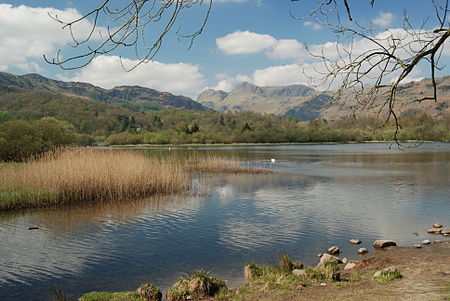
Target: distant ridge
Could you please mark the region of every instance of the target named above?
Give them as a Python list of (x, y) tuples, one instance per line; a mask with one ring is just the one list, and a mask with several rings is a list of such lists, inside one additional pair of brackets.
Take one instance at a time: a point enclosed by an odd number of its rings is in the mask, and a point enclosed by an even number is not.
[[(252, 111), (260, 113), (273, 113), (279, 115), (296, 117), (306, 120), (322, 119), (335, 120), (353, 116), (376, 116), (388, 97), (388, 93), (381, 93), (370, 107), (355, 110), (357, 103), (356, 99), (349, 93), (342, 101), (330, 105), (331, 93), (321, 93), (310, 87), (303, 85), (273, 86), (265, 86), (261, 87), (247, 82), (241, 82), (229, 93), (220, 90), (208, 89), (199, 94), (197, 101), (205, 106), (218, 111)], [(413, 101), (421, 98), (425, 95), (434, 95), (430, 79), (426, 79), (416, 82), (412, 82), (399, 86), (395, 107), (400, 115), (406, 115), (420, 113), (425, 113), (435, 118), (447, 118), (450, 114), (450, 75), (436, 79), (438, 96), (438, 102), (429, 101), (419, 102)], [(380, 111), (386, 113), (386, 107)]]
[(208, 110), (207, 108), (188, 97), (184, 96), (177, 96), (167, 92), (162, 92), (152, 89), (139, 86), (120, 86), (110, 89), (104, 89), (87, 83), (75, 82), (67, 82), (50, 79), (38, 74), (15, 75), (10, 73), (0, 72), (0, 92), (6, 93), (32, 91), (44, 91), (57, 93), (72, 96), (86, 97), (98, 101), (119, 105), (126, 108), (143, 111), (168, 108), (172, 108), (188, 109), (200, 111)]

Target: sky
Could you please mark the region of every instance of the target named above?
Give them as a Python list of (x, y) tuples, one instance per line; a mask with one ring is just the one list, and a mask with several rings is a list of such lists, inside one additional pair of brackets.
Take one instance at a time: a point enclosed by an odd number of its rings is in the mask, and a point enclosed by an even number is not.
[[(127, 46), (110, 53), (99, 55), (88, 65), (80, 69), (67, 71), (45, 62), (42, 55), (52, 59), (60, 48), (63, 58), (82, 53), (86, 48), (74, 48), (68, 30), (61, 30), (62, 25), (50, 18), (49, 14), (64, 20), (72, 20), (88, 12), (104, 1), (98, 0), (74, 0), (46, 1), (42, 0), (14, 1), (0, 1), (0, 71), (17, 74), (36, 73), (58, 80), (87, 82), (105, 88), (123, 85), (138, 85), (191, 97), (195, 99), (200, 92), (211, 87), (229, 92), (239, 82), (246, 81), (262, 86), (300, 84), (309, 84), (307, 75), (314, 72), (320, 62), (306, 51), (306, 46), (313, 51), (329, 53), (333, 57), (336, 43), (350, 43), (339, 38), (324, 25), (313, 18), (304, 18), (319, 0), (292, 1), (288, 0), (215, 0), (204, 31), (194, 41), (188, 50), (189, 39), (179, 39), (176, 32), (187, 33), (195, 31), (202, 23), (207, 6), (197, 4), (181, 12), (173, 28), (165, 37), (161, 47), (151, 61), (140, 65), (131, 72), (124, 71), (120, 61), (127, 67), (132, 66), (137, 62), (134, 50)], [(428, 28), (432, 28), (435, 17), (431, 0), (404, 0), (394, 1), (376, 0), (374, 8), (370, 7), (369, 0), (350, 0), (354, 22), (365, 25), (370, 23), (384, 30), (401, 30), (405, 8), (413, 26), (419, 28), (425, 17), (430, 17)], [(74, 27), (75, 37), (80, 38), (87, 33), (93, 24), (91, 18)], [(421, 66), (408, 79), (417, 80), (429, 76), (429, 70)], [(161, 27), (161, 22), (153, 23), (145, 35), (149, 43)], [(109, 24), (107, 19), (100, 18), (98, 24), (104, 34), (108, 25), (116, 29), (118, 24)], [(95, 31), (90, 45), (101, 42), (102, 36)], [(365, 41), (356, 40), (355, 45), (362, 49), (370, 47)], [(119, 7), (127, 0), (111, 0), (111, 7)], [(450, 52), (444, 50), (442, 62), (447, 62)], [(350, 23), (341, 10), (342, 21)], [(445, 69), (437, 75), (447, 74)]]

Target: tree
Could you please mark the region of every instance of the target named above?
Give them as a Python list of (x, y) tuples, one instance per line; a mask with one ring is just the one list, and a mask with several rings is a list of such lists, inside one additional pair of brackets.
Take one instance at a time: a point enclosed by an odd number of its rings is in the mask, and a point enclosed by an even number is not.
[[(366, 109), (374, 105), (377, 98), (381, 94), (388, 94), (385, 100), (379, 107), (379, 112), (386, 108), (388, 113), (384, 121), (395, 120), (396, 128), (395, 139), (400, 128), (398, 116), (395, 105), (400, 84), (404, 83), (407, 79), (418, 66), (424, 63), (429, 65), (431, 77), (430, 82), (432, 86), (433, 93), (411, 101), (419, 103), (427, 100), (438, 101), (436, 78), (436, 71), (445, 68), (440, 63), (440, 58), (446, 42), (450, 36), (450, 25), (447, 20), (449, 9), (449, 0), (430, 0), (430, 5), (434, 8), (435, 16), (427, 16), (417, 28), (411, 23), (406, 10), (403, 17), (403, 30), (390, 30), (370, 23), (367, 27), (357, 22), (352, 14), (351, 7), (347, 0), (323, 0), (310, 12), (309, 16), (326, 25), (340, 37), (346, 40), (347, 44), (336, 43), (336, 56), (329, 57), (322, 52), (310, 52), (310, 54), (322, 60), (324, 70), (316, 70), (320, 77), (321, 84), (329, 88), (338, 81), (338, 87), (332, 98), (331, 102), (338, 102), (348, 98), (349, 94), (356, 98), (356, 104), (355, 109)], [(340, 22), (339, 11), (342, 5), (345, 10), (347, 19), (353, 22)], [(357, 40), (362, 40), (369, 46), (358, 49), (355, 45)], [(329, 21), (333, 12), (338, 22), (334, 24)], [(370, 0), (369, 6), (375, 7), (376, 0)], [(318, 78), (311, 77), (312, 81)]]

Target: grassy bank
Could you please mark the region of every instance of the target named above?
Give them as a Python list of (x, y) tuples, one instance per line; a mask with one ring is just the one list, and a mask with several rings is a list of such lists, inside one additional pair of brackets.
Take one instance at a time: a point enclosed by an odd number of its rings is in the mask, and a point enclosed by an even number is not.
[(64, 149), (48, 153), (37, 159), (33, 159), (21, 164), (4, 164), (0, 166), (0, 210), (51, 206), (55, 205), (85, 202), (118, 201), (128, 199), (144, 198), (155, 194), (175, 194), (184, 193), (190, 190), (189, 180), (191, 172), (253, 172), (248, 169), (240, 169), (238, 161), (211, 156), (184, 158), (177, 157), (155, 158), (146, 157), (142, 152), (122, 150), (106, 150), (90, 148), (68, 150)]

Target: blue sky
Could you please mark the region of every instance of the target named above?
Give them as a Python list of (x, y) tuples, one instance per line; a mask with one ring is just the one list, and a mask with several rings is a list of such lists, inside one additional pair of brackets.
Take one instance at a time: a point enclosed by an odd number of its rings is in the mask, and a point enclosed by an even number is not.
[[(67, 32), (63, 32), (58, 24), (48, 17), (47, 12), (69, 19), (86, 12), (102, 1), (88, 0), (49, 1), (35, 0), (31, 1), (0, 1), (0, 70), (17, 74), (36, 72), (55, 79), (82, 81), (108, 88), (123, 84), (130, 85), (135, 84), (173, 93), (186, 95), (194, 98), (205, 88), (216, 88), (228, 91), (241, 81), (247, 81), (260, 85), (308, 84), (303, 70), (309, 71), (317, 62), (304, 50), (305, 44), (316, 50), (337, 41), (336, 36), (313, 19), (295, 20), (290, 16), (290, 12), (301, 18), (319, 1), (307, 0), (292, 2), (288, 0), (214, 0), (213, 8), (205, 30), (196, 40), (189, 51), (185, 49), (185, 44), (179, 42), (174, 32), (168, 34), (160, 50), (152, 62), (140, 66), (130, 73), (122, 71), (118, 56), (125, 57), (125, 63), (133, 64), (135, 58), (132, 51), (125, 49), (96, 58), (90, 65), (80, 70), (64, 71), (43, 61), (42, 54), (52, 57), (60, 47), (64, 56), (76, 53), (66, 44), (70, 42)], [(406, 8), (414, 26), (419, 26), (424, 18), (431, 16), (432, 22), (434, 17), (431, 0), (376, 1), (374, 9), (369, 6), (369, 0), (350, 0), (353, 15), (362, 25), (370, 21), (386, 29), (402, 28), (403, 12)], [(182, 14), (174, 29), (180, 27), (185, 32), (198, 26), (207, 7), (197, 5)], [(422, 68), (412, 74), (412, 80), (428, 76), (428, 70)], [(78, 32), (85, 30), (90, 25), (86, 23)], [(118, 4), (124, 0), (115, 0)]]

